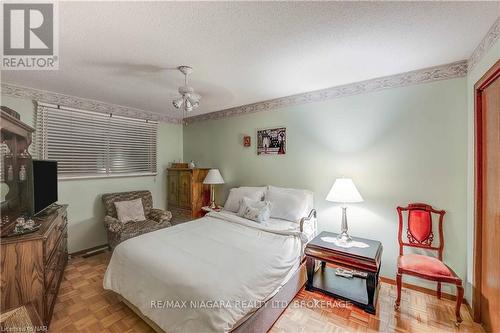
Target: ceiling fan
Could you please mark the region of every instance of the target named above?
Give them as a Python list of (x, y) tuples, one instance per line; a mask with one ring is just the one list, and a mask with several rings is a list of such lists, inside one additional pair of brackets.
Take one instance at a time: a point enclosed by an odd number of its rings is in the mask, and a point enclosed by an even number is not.
[(184, 86), (179, 87), (178, 91), (180, 96), (172, 101), (173, 106), (177, 109), (179, 109), (185, 112), (190, 112), (195, 108), (199, 107), (201, 96), (195, 93), (193, 88), (188, 85), (188, 75), (192, 73), (193, 69), (189, 66), (179, 66), (177, 69), (184, 74), (185, 78)]

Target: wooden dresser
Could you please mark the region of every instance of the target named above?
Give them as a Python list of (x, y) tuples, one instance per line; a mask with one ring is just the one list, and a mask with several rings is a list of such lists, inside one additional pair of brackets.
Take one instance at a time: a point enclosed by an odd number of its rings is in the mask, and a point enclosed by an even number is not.
[(1, 253), (1, 311), (32, 303), (45, 325), (50, 323), (52, 312), (68, 256), (67, 247), (67, 205), (55, 206), (47, 209), (45, 214), (35, 219), (35, 223), (43, 223), (38, 231), (25, 235), (0, 239)]
[(196, 218), (203, 216), (202, 207), (208, 205), (210, 198), (210, 190), (209, 185), (204, 185), (203, 181), (209, 170), (208, 168), (167, 168), (168, 176), (167, 184), (168, 202), (168, 208), (172, 213), (175, 218), (185, 219)]

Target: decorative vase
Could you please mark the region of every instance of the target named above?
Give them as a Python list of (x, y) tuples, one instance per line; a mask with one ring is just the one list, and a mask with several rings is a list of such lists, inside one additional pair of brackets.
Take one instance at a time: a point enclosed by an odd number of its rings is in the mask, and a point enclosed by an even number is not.
[(12, 181), (14, 180), (14, 176), (13, 169), (12, 165), (9, 165), (7, 172), (7, 179), (8, 181)]
[(24, 165), (22, 165), (19, 172), (19, 180), (21, 181), (25, 181), (26, 179), (26, 169)]

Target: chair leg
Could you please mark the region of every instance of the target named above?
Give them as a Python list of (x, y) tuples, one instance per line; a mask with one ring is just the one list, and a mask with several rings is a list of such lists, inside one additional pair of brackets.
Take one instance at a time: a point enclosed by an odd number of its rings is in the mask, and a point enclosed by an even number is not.
[(461, 284), (457, 284), (456, 287), (457, 287), (456, 306), (455, 312), (456, 316), (456, 320), (455, 325), (458, 327), (462, 321), (462, 319), (460, 313), (461, 305), (463, 300), (464, 290)]
[(401, 297), (402, 279), (402, 274), (398, 273), (397, 272), (396, 280), (397, 294), (397, 298), (395, 302), (395, 307), (394, 305), (395, 310), (399, 310)]
[(441, 282), (437, 282), (437, 298), (440, 299), (441, 299)]

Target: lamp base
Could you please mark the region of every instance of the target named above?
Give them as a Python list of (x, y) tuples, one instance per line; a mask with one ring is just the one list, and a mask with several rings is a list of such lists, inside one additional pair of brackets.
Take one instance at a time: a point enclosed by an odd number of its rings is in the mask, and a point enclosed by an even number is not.
[(334, 243), (338, 246), (342, 247), (347, 248), (353, 247), (354, 243), (352, 239), (345, 230), (336, 237), (336, 242)]
[(338, 233), (337, 240), (338, 242), (347, 243), (349, 243), (353, 241), (349, 234), (345, 231), (342, 231), (339, 235)]
[(214, 209), (218, 207), (217, 206), (215, 202), (215, 188), (213, 184), (210, 184), (210, 206), (209, 204), (210, 209)]

